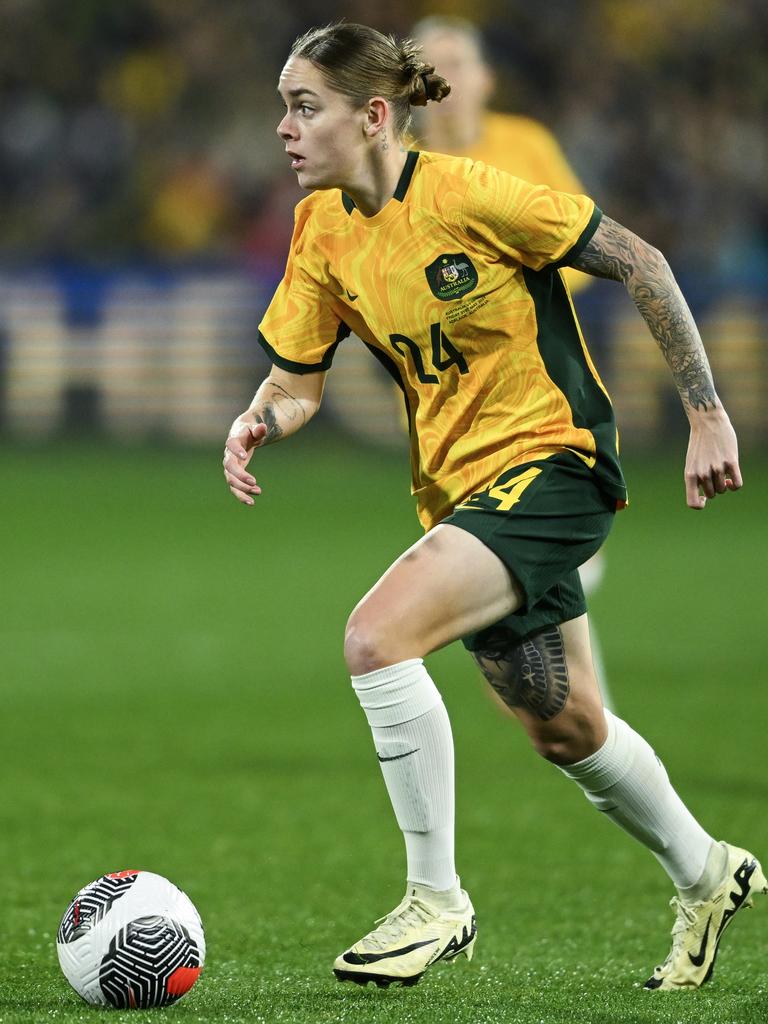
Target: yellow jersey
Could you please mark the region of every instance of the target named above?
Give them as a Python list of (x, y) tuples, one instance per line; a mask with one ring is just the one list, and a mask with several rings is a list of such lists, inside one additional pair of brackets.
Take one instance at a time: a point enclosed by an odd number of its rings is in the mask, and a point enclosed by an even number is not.
[[(521, 115), (485, 112), (482, 118), (480, 136), (472, 145), (460, 150), (454, 150), (451, 154), (482, 161), (532, 183), (542, 183), (558, 191), (580, 194), (584, 191), (582, 184), (568, 162), (557, 140), (551, 131), (538, 121)], [(593, 279), (582, 272), (569, 268), (565, 272), (565, 279), (570, 290), (574, 293), (589, 285)]]
[(430, 153), (409, 152), (394, 196), (375, 216), (362, 217), (351, 198), (338, 190), (316, 191), (299, 203), (286, 272), (259, 327), (259, 340), (274, 364), (292, 373), (308, 373), (329, 370), (337, 344), (353, 330), (404, 390), (411, 438), (412, 487), (423, 527), (428, 530), (474, 493), (491, 485), (504, 470), (563, 451), (576, 452), (594, 472), (601, 487), (621, 504), (626, 495), (617, 453), (617, 435), (611, 403), (588, 354), (559, 268), (586, 246), (602, 216), (591, 199), (536, 186), (480, 162)]

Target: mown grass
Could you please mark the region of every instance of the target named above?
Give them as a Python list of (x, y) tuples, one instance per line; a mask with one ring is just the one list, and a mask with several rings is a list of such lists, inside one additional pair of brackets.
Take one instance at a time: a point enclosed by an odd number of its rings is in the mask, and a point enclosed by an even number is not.
[[(542, 1022), (752, 1022), (768, 1017), (768, 905), (741, 916), (725, 940), (712, 985), (692, 994), (652, 995), (639, 988), (668, 947), (670, 886), (652, 857), (599, 817), (557, 771), (534, 757), (522, 735), (490, 705), (466, 655), (455, 645), (429, 661), (452, 716), (457, 747), (459, 867), (479, 913), (476, 959), (436, 968), (416, 989), (383, 991), (338, 985), (329, 970), (334, 955), (400, 899), (403, 874), (402, 846), (342, 658), (341, 639), (346, 613), (381, 571), (418, 533), (402, 461), (316, 434), (259, 454), (264, 495), (256, 511), (236, 507), (219, 480), (218, 451), (137, 450), (80, 446), (2, 449), (3, 590), (0, 621), (1, 744), (5, 794), (0, 807), (0, 863), (3, 891), (0, 1022), (158, 1020), (158, 1013), (189, 1021), (531, 1024)], [(652, 741), (685, 799), (709, 829), (768, 856), (764, 592), (768, 556), (763, 536), (768, 469), (746, 459), (747, 487), (698, 514), (685, 510), (677, 463), (653, 461), (628, 465), (633, 501), (608, 542), (609, 575), (592, 603), (618, 710)], [(54, 940), (59, 918), (77, 888), (108, 870), (140, 866), (167, 875), (191, 895), (205, 921), (209, 950), (204, 976), (189, 996), (168, 1011), (120, 1013), (89, 1008), (74, 995), (57, 969)]]

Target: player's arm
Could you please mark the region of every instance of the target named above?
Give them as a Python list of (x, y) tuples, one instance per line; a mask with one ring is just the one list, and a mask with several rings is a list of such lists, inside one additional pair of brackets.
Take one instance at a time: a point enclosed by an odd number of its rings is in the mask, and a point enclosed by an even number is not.
[(294, 433), (308, 422), (320, 406), (326, 373), (322, 372), (295, 374), (273, 365), (269, 375), (259, 387), (248, 409), (234, 420), (226, 442), (223, 462), (225, 478), (232, 494), (245, 505), (254, 505), (254, 496), (262, 491), (246, 468), (256, 448), (278, 441)]
[(671, 371), (690, 425), (690, 436), (685, 469), (687, 503), (691, 508), (702, 509), (708, 498), (742, 486), (736, 437), (728, 417), (716, 393), (708, 360), (698, 330), (688, 306), (662, 253), (616, 222), (604, 216), (591, 239), (570, 264), (594, 276), (620, 281), (624, 284), (661, 350)]

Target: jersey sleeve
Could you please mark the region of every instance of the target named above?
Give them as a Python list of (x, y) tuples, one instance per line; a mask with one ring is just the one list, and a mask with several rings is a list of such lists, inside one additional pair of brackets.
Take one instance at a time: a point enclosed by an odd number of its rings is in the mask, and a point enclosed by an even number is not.
[(259, 326), (258, 340), (274, 364), (289, 372), (301, 374), (324, 371), (330, 368), (337, 346), (351, 331), (333, 310), (330, 295), (312, 272), (311, 259), (307, 259), (307, 218), (298, 214), (285, 273)]
[(478, 161), (473, 167), (463, 204), (462, 217), (466, 230), (493, 249), (501, 252), (533, 270), (540, 270), (548, 266), (562, 266), (573, 260), (586, 245), (599, 225), (602, 213), (588, 196), (556, 191), (544, 185), (534, 185)]

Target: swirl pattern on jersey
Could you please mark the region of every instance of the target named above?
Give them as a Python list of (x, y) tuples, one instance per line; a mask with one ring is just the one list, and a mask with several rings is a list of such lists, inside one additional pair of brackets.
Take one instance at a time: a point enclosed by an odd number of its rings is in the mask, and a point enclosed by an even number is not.
[[(328, 367), (343, 323), (375, 350), (402, 385), (410, 412), (413, 488), (425, 530), (441, 520), (459, 503), (512, 467), (570, 449), (598, 472), (617, 461), (615, 424), (611, 406), (588, 354), (558, 264), (595, 231), (601, 215), (590, 198), (535, 185), (470, 160), (423, 153), (410, 166), (413, 176), (378, 213), (366, 219), (335, 190), (314, 193), (297, 206), (296, 229), (285, 275), (259, 327), (273, 354), (290, 373)], [(439, 268), (467, 267), (467, 286), (453, 299), (431, 280)], [(610, 494), (625, 495), (617, 470)]]

